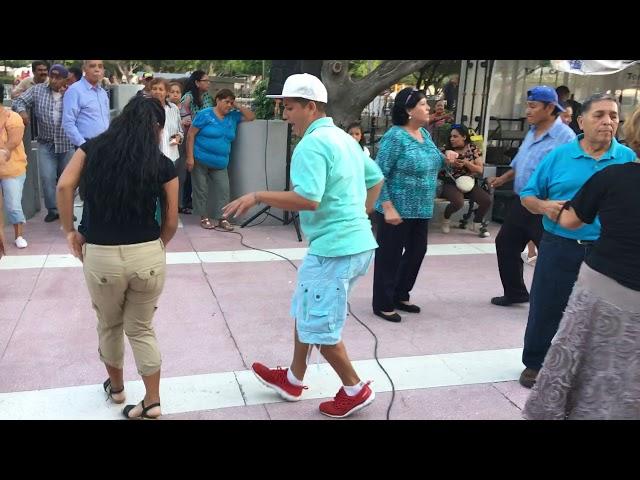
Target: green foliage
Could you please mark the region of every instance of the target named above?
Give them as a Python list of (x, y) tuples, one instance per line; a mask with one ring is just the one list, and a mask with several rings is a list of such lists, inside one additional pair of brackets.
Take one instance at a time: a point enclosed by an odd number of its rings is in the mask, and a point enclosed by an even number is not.
[(349, 65), (349, 72), (352, 78), (356, 80), (364, 77), (370, 73), (383, 62), (380, 60), (352, 60)]
[(30, 67), (33, 60), (2, 60), (0, 63), (4, 66), (11, 68), (13, 68)]
[(274, 119), (274, 101), (266, 97), (266, 93), (268, 84), (267, 80), (261, 80), (257, 85), (254, 91), (253, 98), (253, 109), (258, 119)]

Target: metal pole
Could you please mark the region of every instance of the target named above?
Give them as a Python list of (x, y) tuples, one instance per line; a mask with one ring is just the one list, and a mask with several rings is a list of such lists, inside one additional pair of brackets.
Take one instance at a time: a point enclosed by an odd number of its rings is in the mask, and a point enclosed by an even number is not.
[(469, 61), (464, 59), (461, 63), (460, 76), (458, 88), (458, 96), (456, 104), (456, 123), (463, 123), (463, 112), (465, 107), (466, 99), (467, 74), (469, 66)]
[(473, 115), (475, 103), (476, 90), (477, 86), (478, 70), (480, 62), (481, 61), (477, 60), (475, 62), (474, 76), (473, 89), (472, 91), (471, 106), (469, 117), (467, 125), (471, 128), (471, 123), (474, 119)]
[[(291, 155), (292, 126), (289, 122), (287, 125), (287, 134), (286, 157), (286, 170), (285, 191), (290, 191), (290, 177)], [(283, 224), (289, 224), (289, 211), (284, 210), (283, 217)]]

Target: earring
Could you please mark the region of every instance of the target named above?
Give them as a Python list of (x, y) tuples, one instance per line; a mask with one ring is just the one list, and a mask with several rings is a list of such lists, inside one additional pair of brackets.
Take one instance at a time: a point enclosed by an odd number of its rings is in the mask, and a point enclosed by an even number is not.
[(411, 120), (412, 119), (412, 115), (410, 114), (409, 113), (408, 119)]

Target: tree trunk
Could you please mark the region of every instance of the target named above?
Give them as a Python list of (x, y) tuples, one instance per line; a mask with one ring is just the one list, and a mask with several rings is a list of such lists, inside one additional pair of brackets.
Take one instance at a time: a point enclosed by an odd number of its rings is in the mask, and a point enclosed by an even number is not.
[(328, 114), (333, 117), (335, 124), (343, 128), (350, 123), (359, 119), (363, 109), (379, 94), (406, 76), (420, 69), (427, 64), (428, 60), (386, 60), (366, 76), (358, 81), (353, 81), (348, 72), (349, 60), (324, 60), (322, 68), (322, 80), (327, 88), (329, 101), (328, 108)]

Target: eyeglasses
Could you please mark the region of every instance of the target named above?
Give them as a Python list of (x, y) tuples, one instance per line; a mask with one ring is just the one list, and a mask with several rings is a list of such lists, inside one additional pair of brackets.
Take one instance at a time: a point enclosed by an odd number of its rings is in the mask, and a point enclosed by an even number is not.
[(407, 106), (409, 101), (415, 92), (418, 92), (418, 89), (414, 87), (407, 97), (405, 101), (405, 106)]
[(207, 82), (210, 82), (210, 79), (202, 79), (200, 80), (197, 81)]

